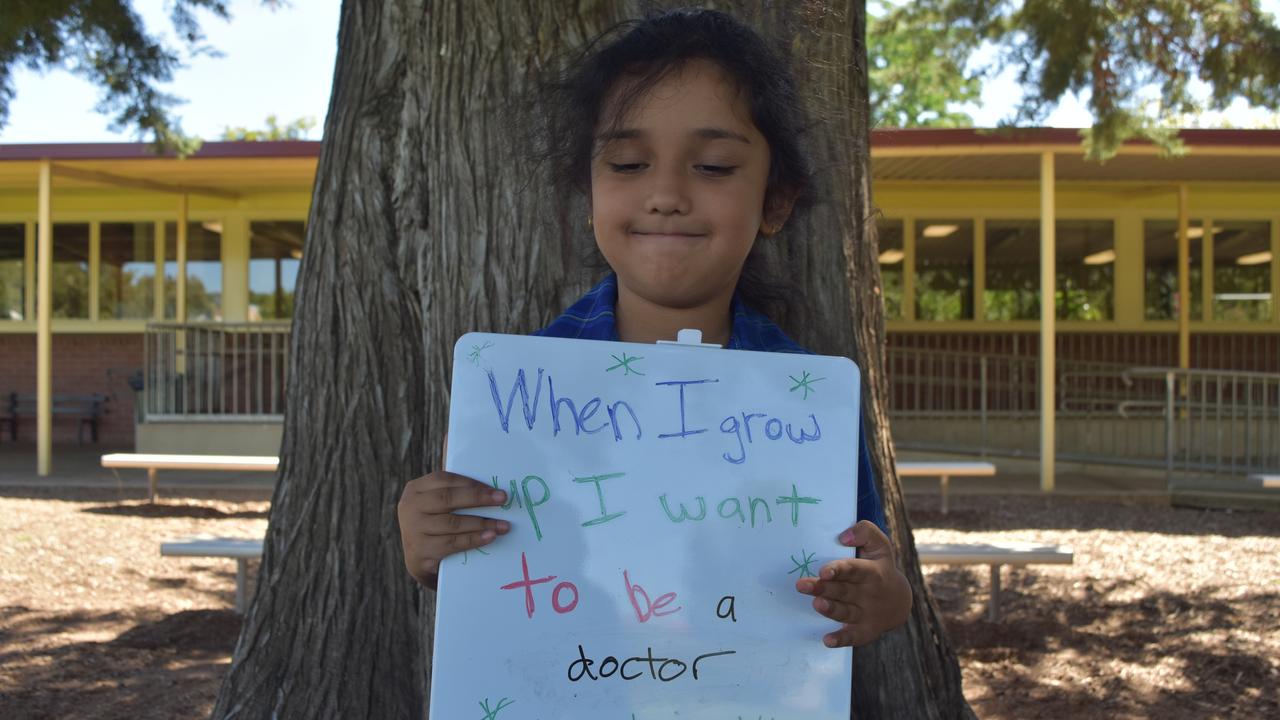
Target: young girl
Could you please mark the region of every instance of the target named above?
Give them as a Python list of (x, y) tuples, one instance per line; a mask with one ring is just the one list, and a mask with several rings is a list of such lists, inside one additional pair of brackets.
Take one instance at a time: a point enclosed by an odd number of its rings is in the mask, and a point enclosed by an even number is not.
[[(777, 233), (812, 192), (809, 165), (798, 139), (803, 123), (792, 77), (780, 58), (750, 29), (721, 12), (683, 9), (646, 18), (610, 42), (597, 43), (561, 88), (566, 100), (561, 116), (552, 120), (551, 153), (562, 179), (587, 192), (596, 245), (613, 272), (538, 335), (645, 343), (674, 338), (680, 328), (701, 328), (704, 340), (732, 349), (805, 353), (752, 304), (768, 302), (768, 285), (759, 281), (760, 246)], [(822, 640), (829, 648), (865, 644), (906, 621), (912, 596), (887, 539), (864, 437), (860, 437), (857, 513), (863, 520), (839, 534), (840, 543), (858, 549), (857, 557), (832, 561), (815, 577), (797, 580), (796, 591), (813, 596), (813, 609), (841, 625)], [(407, 569), (418, 582), (434, 588), (441, 559), (452, 553), (484, 546), (509, 530), (508, 522), (454, 513), (459, 509), (502, 505), (507, 494), (482, 482), (439, 470), (407, 483), (398, 510)]]

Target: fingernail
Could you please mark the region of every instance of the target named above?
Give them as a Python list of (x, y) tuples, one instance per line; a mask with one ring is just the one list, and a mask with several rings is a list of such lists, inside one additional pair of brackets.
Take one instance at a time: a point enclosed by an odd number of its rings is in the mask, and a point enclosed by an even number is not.
[(830, 602), (824, 598), (816, 598), (814, 602), (814, 606), (816, 610), (823, 613), (827, 612), (830, 608)]
[(507, 497), (505, 491), (493, 491), (490, 495), (492, 501), (496, 502), (501, 503), (505, 502)]
[(503, 533), (507, 533), (510, 529), (510, 523), (506, 521), (501, 521), (501, 520), (497, 522), (497, 528), (498, 532)]
[(491, 530), (486, 530), (481, 533), (481, 540), (485, 542), (492, 541), (496, 537), (496, 533)]
[(823, 638), (824, 644), (828, 647), (832, 648), (836, 647), (836, 639), (834, 635), (828, 635)]
[(851, 529), (847, 529), (839, 535), (838, 539), (841, 544), (848, 545), (852, 543), (854, 538), (853, 533)]
[(829, 568), (824, 568), (821, 572), (821, 577), (828, 580), (833, 579), (835, 574), (835, 571)]

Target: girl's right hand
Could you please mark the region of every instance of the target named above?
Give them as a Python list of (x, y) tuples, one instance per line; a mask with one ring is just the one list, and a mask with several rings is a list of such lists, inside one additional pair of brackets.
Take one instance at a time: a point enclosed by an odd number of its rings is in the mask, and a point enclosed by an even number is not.
[(398, 505), (398, 516), (406, 568), (418, 583), (435, 589), (441, 560), (451, 554), (484, 546), (510, 530), (508, 521), (456, 514), (455, 510), (503, 505), (507, 500), (507, 493), (479, 481), (449, 472), (439, 470), (407, 482)]

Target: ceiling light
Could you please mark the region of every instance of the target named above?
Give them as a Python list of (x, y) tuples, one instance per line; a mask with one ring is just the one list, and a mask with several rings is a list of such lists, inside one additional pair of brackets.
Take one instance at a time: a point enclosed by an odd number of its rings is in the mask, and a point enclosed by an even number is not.
[(296, 249), (291, 249), (290, 253), (292, 258), (301, 260), (302, 256), (302, 250), (294, 248)]
[(947, 237), (958, 231), (959, 226), (954, 224), (941, 225), (941, 224), (927, 225), (922, 232), (923, 236), (927, 238), (940, 238)]
[(221, 222), (214, 221), (212, 222), (205, 222), (201, 223), (201, 227), (206, 230), (218, 234), (222, 234), (223, 228)]
[(904, 258), (904, 252), (899, 249), (890, 249), (882, 252), (879, 256), (879, 263), (883, 265), (894, 264), (901, 262)]
[(1116, 254), (1114, 249), (1108, 249), (1086, 256), (1083, 260), (1084, 264), (1089, 265), (1102, 265), (1114, 262), (1116, 258)]
[(1269, 263), (1273, 257), (1271, 251), (1265, 251), (1239, 256), (1236, 260), (1236, 265), (1246, 266), (1259, 265)]
[[(1197, 226), (1195, 227), (1189, 227), (1187, 233), (1188, 239), (1202, 239), (1206, 231), (1203, 226)], [(1211, 233), (1215, 235), (1222, 231), (1222, 228), (1216, 226), (1212, 228)], [(1177, 235), (1177, 231), (1175, 229), (1174, 236), (1176, 240)]]

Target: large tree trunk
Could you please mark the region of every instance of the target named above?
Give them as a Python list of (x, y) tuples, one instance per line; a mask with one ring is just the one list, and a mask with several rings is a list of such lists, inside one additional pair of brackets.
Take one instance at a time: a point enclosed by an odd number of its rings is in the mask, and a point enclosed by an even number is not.
[[(446, 421), (453, 341), (465, 331), (527, 332), (545, 322), (584, 290), (589, 279), (577, 266), (577, 247), (586, 237), (585, 206), (576, 199), (552, 196), (528, 154), (509, 143), (511, 104), (550, 63), (622, 17), (634, 15), (637, 3), (621, 1), (348, 0), (343, 4), (333, 93), (326, 125), (296, 302), (281, 470), (273, 502), (260, 580), (213, 717), (398, 718), (424, 715), (434, 615), (434, 593), (415, 589), (403, 566), (394, 508), (404, 482), (438, 464)], [(809, 330), (798, 339), (819, 351), (854, 356), (864, 371), (872, 449), (893, 537), (917, 600), (910, 624), (856, 654), (854, 692), (858, 716), (943, 718), (971, 715), (960, 693), (958, 668), (920, 574), (896, 478), (884, 409), (883, 322), (869, 188), (863, 3), (735, 1), (727, 4), (792, 46), (810, 96), (825, 123), (818, 147), (830, 198), (786, 247), (803, 271)]]

